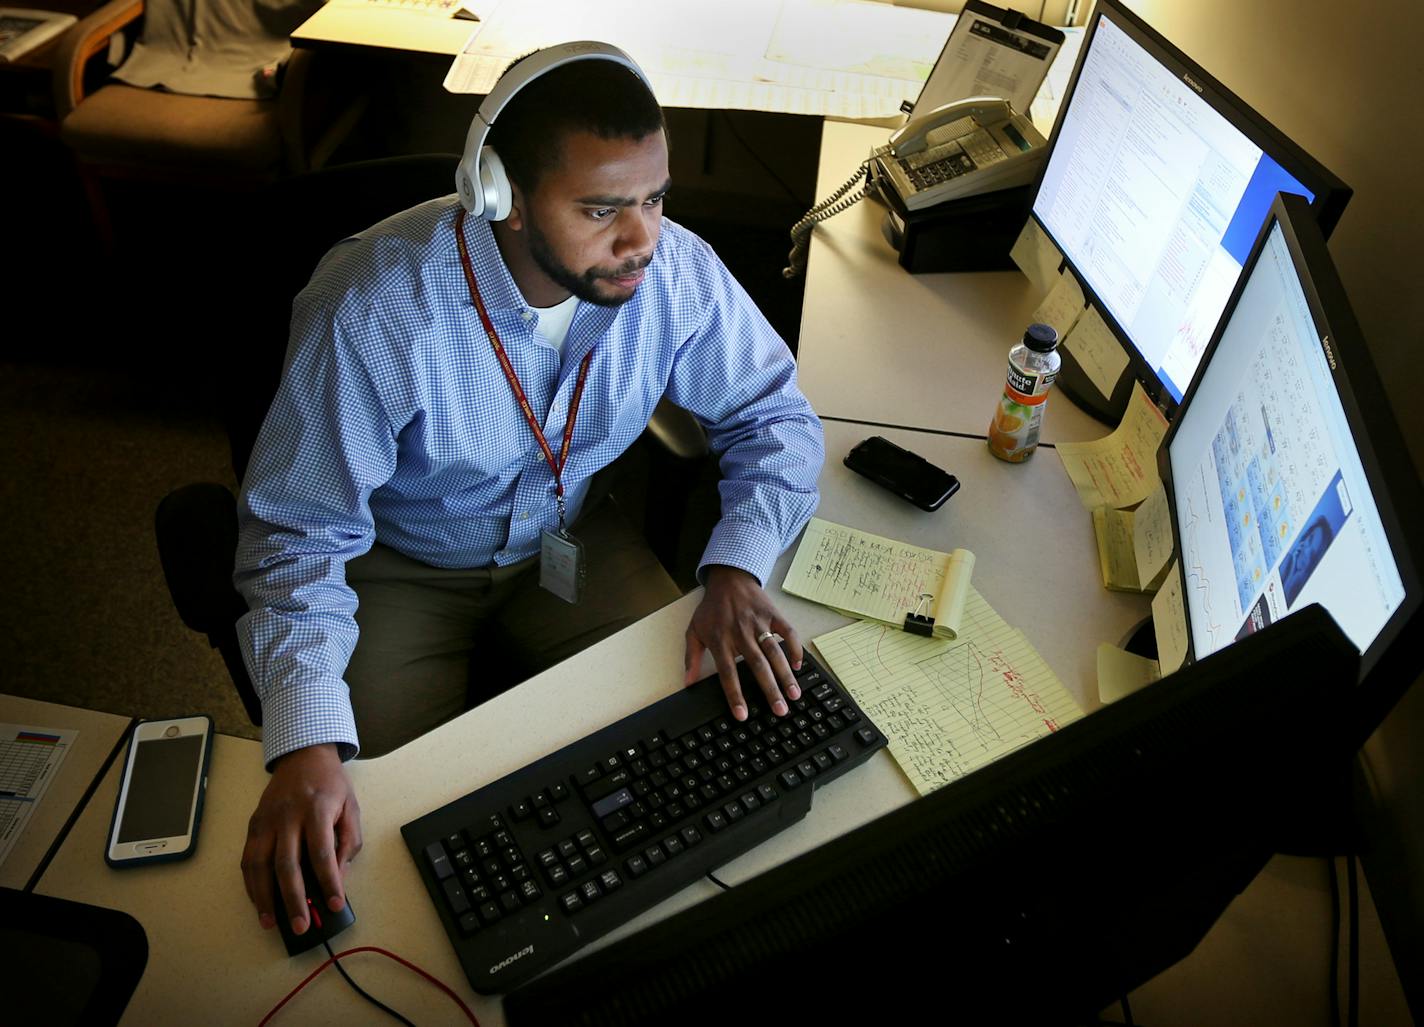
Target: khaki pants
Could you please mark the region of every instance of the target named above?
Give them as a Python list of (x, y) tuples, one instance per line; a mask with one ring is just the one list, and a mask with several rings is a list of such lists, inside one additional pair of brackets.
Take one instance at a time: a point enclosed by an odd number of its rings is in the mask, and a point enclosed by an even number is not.
[(588, 576), (580, 604), (569, 604), (538, 586), (538, 556), (512, 566), (454, 570), (431, 567), (379, 544), (347, 565), (347, 580), (358, 596), (359, 639), (346, 673), (363, 757), (381, 755), (679, 598), (680, 593), (641, 537), (608, 500), (587, 513), (572, 530), (584, 545)]

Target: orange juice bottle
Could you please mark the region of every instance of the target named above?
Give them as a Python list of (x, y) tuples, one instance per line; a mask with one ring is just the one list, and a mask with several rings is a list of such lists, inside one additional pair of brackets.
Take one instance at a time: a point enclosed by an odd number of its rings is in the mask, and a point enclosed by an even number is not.
[(1029, 326), (1022, 339), (1010, 352), (1006, 386), (988, 430), (988, 447), (995, 456), (1010, 462), (1020, 462), (1028, 458), (1037, 447), (1048, 392), (1057, 376), (1061, 360), (1057, 351), (1058, 333), (1051, 325), (1035, 323)]

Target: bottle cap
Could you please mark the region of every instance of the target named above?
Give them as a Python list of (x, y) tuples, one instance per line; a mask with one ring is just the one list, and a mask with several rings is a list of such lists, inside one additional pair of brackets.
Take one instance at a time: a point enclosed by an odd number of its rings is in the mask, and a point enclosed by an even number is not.
[(1029, 326), (1024, 335), (1022, 341), (1028, 348), (1037, 352), (1049, 352), (1056, 348), (1059, 340), (1057, 330), (1049, 325), (1041, 323), (1034, 323)]

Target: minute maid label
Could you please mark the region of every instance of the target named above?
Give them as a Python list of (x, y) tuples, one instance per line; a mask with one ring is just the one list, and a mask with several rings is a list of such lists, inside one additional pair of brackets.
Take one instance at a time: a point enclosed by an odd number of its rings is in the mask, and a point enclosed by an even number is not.
[(1026, 405), (1033, 405), (1042, 402), (1056, 377), (1056, 372), (1044, 375), (1025, 372), (1009, 361), (1006, 382), (1011, 391), (1018, 394), (1013, 398)]

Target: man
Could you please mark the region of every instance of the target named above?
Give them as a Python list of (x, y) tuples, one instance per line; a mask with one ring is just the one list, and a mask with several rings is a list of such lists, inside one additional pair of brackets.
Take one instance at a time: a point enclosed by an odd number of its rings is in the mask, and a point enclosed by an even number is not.
[[(251, 609), (238, 624), (245, 657), (263, 704), (265, 758), (273, 775), (252, 817), (242, 861), (245, 885), (265, 928), (284, 910), (298, 934), (307, 924), (299, 859), (304, 848), (331, 907), (341, 909), (345, 871), (361, 845), (359, 807), (343, 765), (363, 741), (372, 755), (429, 729), (499, 687), (485, 678), (493, 646), (531, 671), (545, 667), (675, 598), (678, 592), (609, 504), (586, 503), (592, 477), (636, 439), (662, 395), (698, 416), (722, 465), (722, 515), (698, 568), (706, 593), (687, 630), (685, 677), (696, 681), (705, 651), (711, 652), (734, 716), (747, 716), (734, 661), (746, 660), (774, 713), (799, 696), (792, 672), (802, 656), (799, 641), (761, 588), (772, 564), (813, 512), (823, 450), (820, 424), (797, 389), (790, 354), (704, 242), (661, 217), (669, 182), (666, 131), (656, 100), (633, 71), (606, 60), (582, 60), (550, 71), (516, 92), (490, 136), (513, 184), (511, 213), (494, 225), (467, 215), (453, 198), (432, 201), (394, 217), (329, 252), (296, 302), (286, 368), (243, 484), (236, 580)], [(561, 559), (576, 559), (561, 530), (567, 522), (584, 545), (589, 575), (584, 597), (572, 606), (539, 587), (541, 551), (553, 542)], [(772, 634), (786, 638), (790, 666)]]

